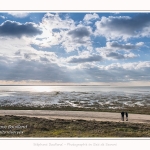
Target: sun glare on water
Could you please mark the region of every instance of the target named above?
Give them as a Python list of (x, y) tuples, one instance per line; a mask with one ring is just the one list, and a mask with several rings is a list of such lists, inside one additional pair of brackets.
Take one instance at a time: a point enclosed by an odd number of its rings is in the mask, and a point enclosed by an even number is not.
[(35, 86), (31, 88), (33, 89), (32, 90), (35, 92), (49, 92), (53, 90), (49, 87), (47, 86)]

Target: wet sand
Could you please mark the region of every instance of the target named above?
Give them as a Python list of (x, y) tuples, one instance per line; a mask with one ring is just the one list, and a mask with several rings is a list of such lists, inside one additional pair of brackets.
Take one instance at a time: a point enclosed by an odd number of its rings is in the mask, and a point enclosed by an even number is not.
[[(82, 111), (57, 111), (51, 110), (0, 110), (0, 116), (10, 115), (19, 116), (35, 117), (39, 118), (52, 119), (78, 119), (87, 120), (104, 121), (122, 122), (124, 121), (121, 121), (121, 114), (119, 113), (104, 112), (100, 112)], [(150, 125), (150, 115), (136, 114), (128, 114), (128, 121), (126, 121), (126, 116), (124, 122), (137, 123), (149, 123)]]

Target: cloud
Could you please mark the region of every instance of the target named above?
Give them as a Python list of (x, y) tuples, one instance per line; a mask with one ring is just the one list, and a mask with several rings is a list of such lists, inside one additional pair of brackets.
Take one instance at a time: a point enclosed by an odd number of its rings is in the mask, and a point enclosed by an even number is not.
[[(147, 54), (148, 50), (145, 39), (138, 38), (139, 43), (134, 39), (127, 41), (122, 41), (122, 39), (127, 39), (133, 37), (148, 36), (149, 26), (148, 18), (146, 23), (143, 19), (143, 25), (140, 21), (139, 28), (136, 24), (132, 25), (133, 20), (139, 16), (131, 17), (126, 16), (118, 17), (106, 17), (98, 18), (98, 16), (94, 14), (86, 14), (83, 20), (79, 22), (68, 17), (66, 17), (62, 14), (52, 13), (54, 14), (46, 13), (42, 19), (42, 22), (38, 25), (30, 22), (28, 23), (22, 23), (7, 20), (0, 25), (0, 80), (12, 80), (16, 81), (27, 80), (39, 80), (42, 82), (94, 82), (124, 82), (134, 80), (150, 80), (149, 74), (150, 70), (150, 62), (145, 60), (149, 58)], [(94, 23), (98, 20), (95, 33), (94, 35), (93, 32), (95, 28)], [(85, 21), (92, 21), (91, 25), (85, 23)], [(104, 36), (108, 39), (102, 38), (96, 36)], [(138, 58), (138, 51), (141, 57)], [(124, 63), (130, 61), (133, 63)], [(107, 40), (111, 38), (111, 42)], [(121, 40), (117, 40), (118, 38), (122, 38)], [(99, 42), (100, 44), (94, 44)], [(104, 47), (98, 47), (100, 45)], [(142, 50), (146, 50), (143, 53)], [(113, 62), (119, 62), (117, 63), (111, 63)], [(140, 62), (133, 62), (134, 61), (138, 61)]]
[(68, 35), (70, 35), (74, 38), (78, 38), (89, 37), (90, 35), (90, 34), (89, 30), (85, 27), (81, 27), (77, 28), (68, 32)]
[(119, 82), (135, 81), (143, 81), (150, 80), (150, 75), (149, 77), (148, 73), (150, 70), (150, 62), (148, 61), (144, 61), (142, 62), (126, 63), (122, 64), (118, 63), (114, 63), (106, 66), (104, 67), (103, 65), (103, 70), (108, 73), (109, 71), (112, 75), (111, 78), (116, 82), (121, 81)]
[(84, 16), (83, 23), (86, 24), (91, 24), (95, 22), (95, 21), (99, 19), (99, 15), (95, 13), (91, 14), (87, 14)]
[(16, 81), (27, 80), (40, 80), (43, 82), (47, 81), (52, 82), (59, 82), (63, 81), (66, 82), (70, 81), (69, 76), (69, 75), (65, 73), (65, 70), (68, 68), (58, 67), (60, 66), (56, 63), (49, 62), (47, 63), (43, 63), (43, 59), (42, 61), (36, 60), (30, 60), (20, 58), (16, 59), (12, 59), (6, 56), (1, 58), (0, 61), (0, 70), (3, 70), (0, 75), (0, 79), (3, 80), (12, 80)]
[(0, 18), (5, 19), (7, 18), (4, 16), (0, 16)]
[(67, 62), (70, 63), (80, 63), (91, 62), (98, 61), (102, 61), (102, 57), (99, 55), (94, 54), (96, 55), (82, 56), (72, 56), (67, 59)]
[(61, 17), (61, 14), (57, 13), (46, 13), (42, 19), (42, 21), (39, 25), (43, 32), (40, 36), (39, 34), (36, 39), (32, 39), (31, 45), (32, 44), (33, 44), (39, 47), (44, 48), (51, 48), (54, 46), (60, 46), (61, 50), (62, 48), (67, 52), (78, 51), (83, 48), (91, 51), (93, 49), (91, 37), (93, 33), (92, 32), (92, 27), (85, 25), (79, 22), (75, 22), (72, 18), (66, 17)]
[[(150, 69), (150, 61), (138, 61), (140, 62), (128, 63), (122, 64), (122, 68), (126, 69), (127, 70), (137, 70)], [(146, 75), (147, 75), (147, 74), (146, 73)]]
[(41, 62), (42, 61), (49, 62), (49, 59), (45, 57), (40, 57)]
[(100, 54), (103, 59), (103, 60), (107, 61), (108, 60), (116, 60), (125, 59), (129, 59), (134, 58), (140, 56), (130, 52), (124, 53), (123, 52), (121, 53), (113, 51), (101, 51)]
[(80, 51), (80, 49), (86, 49), (90, 51), (93, 49), (91, 41), (89, 37), (85, 37), (81, 39), (75, 39), (66, 37), (66, 38), (61, 44), (61, 45), (67, 53), (69, 52), (76, 51)]
[(70, 18), (66, 18), (62, 19), (59, 15), (58, 13), (46, 13), (42, 19), (42, 23), (41, 21), (40, 26), (41, 27), (43, 32), (38, 38), (43, 40), (34, 40), (33, 43), (41, 47), (51, 47), (55, 45), (61, 45), (62, 47), (66, 46), (69, 39), (67, 34), (70, 30), (74, 29), (76, 25), (75, 24), (74, 20)]
[(92, 63), (79, 64), (78, 66), (75, 70), (79, 72), (75, 74), (75, 75), (83, 81), (87, 81), (84, 79), (88, 78), (90, 82), (119, 82), (138, 81), (145, 81), (150, 80), (150, 76), (148, 75), (150, 70), (150, 61), (143, 61), (145, 62), (127, 63), (122, 64), (118, 63), (113, 63), (109, 65), (100, 65)]
[(132, 37), (149, 36), (150, 34), (150, 28), (149, 30), (150, 24), (150, 14), (148, 13), (141, 14), (143, 13), (140, 14), (133, 17), (125, 16), (116, 16), (102, 17), (101, 20), (96, 22), (95, 24), (97, 29), (96, 28), (95, 34), (98, 35), (105, 36), (108, 40), (111, 39), (118, 39), (120, 38), (125, 40)]
[(20, 50), (21, 50), (25, 51), (23, 52), (28, 51), (32, 52), (33, 50), (33, 49), (30, 45), (30, 41), (28, 39), (30, 38), (24, 38), (26, 37), (21, 38), (17, 38), (7, 37), (9, 36), (1, 37), (0, 35), (0, 52), (5, 55), (9, 56), (13, 56), (14, 54), (15, 53)]
[(128, 53), (123, 55), (125, 56), (123, 57), (128, 58), (133, 58), (141, 56), (138, 54), (137, 55), (133, 53)]
[[(11, 57), (5, 56), (0, 56), (0, 70), (3, 70), (0, 75), (0, 80), (12, 80), (16, 81), (29, 80), (39, 80), (42, 82), (75, 82), (73, 83), (87, 82), (87, 78), (89, 82), (118, 82), (137, 81), (141, 81), (141, 80), (145, 81), (150, 80), (150, 76), (148, 75), (150, 70), (150, 61), (137, 62), (131, 63), (126, 63), (122, 64), (118, 63), (114, 63), (109, 65), (99, 65), (95, 62), (91, 61), (87, 62), (85, 62), (85, 59), (78, 60), (85, 63), (80, 63), (75, 67), (74, 68), (66, 66), (59, 66), (58, 63), (51, 62), (46, 59), (42, 58), (44, 55), (40, 57), (43, 61), (30, 59), (30, 61), (27, 59), (20, 58), (16, 59), (12, 59)], [(74, 63), (78, 62), (77, 58)], [(44, 60), (47, 63), (43, 63)]]
[(4, 22), (0, 25), (0, 36), (8, 36), (15, 37), (19, 38), (23, 36), (30, 36), (30, 37), (40, 34), (42, 34), (42, 32), (36, 25), (36, 24), (30, 22), (23, 24), (22, 24), (18, 22), (8, 20)]
[(24, 58), (30, 60), (32, 60), (30, 59), (37, 56), (37, 55), (33, 53), (24, 53)]
[(38, 45), (41, 47), (51, 47), (55, 45), (59, 45), (67, 52), (71, 52), (77, 50), (77, 51), (81, 48), (83, 47), (88, 49), (92, 49), (91, 37), (90, 37), (92, 34), (92, 29), (90, 26), (86, 26), (79, 22), (75, 22), (72, 18), (66, 17), (62, 18), (60, 14), (56, 13), (46, 13), (42, 19), (42, 23), (41, 21), (40, 26), (42, 29), (43, 33), (38, 38), (44, 39), (42, 40), (36, 40), (32, 43)]
[(40, 50), (38, 51), (34, 49), (28, 49), (30, 50), (21, 49), (23, 50), (19, 50), (15, 52), (15, 56), (17, 56), (21, 59), (28, 61), (38, 61), (42, 63), (47, 62), (55, 63), (59, 62), (59, 61), (56, 54), (53, 52), (40, 51)]
[(110, 57), (114, 59), (124, 59), (125, 58), (124, 55), (118, 53), (112, 52), (111, 52), (107, 54), (106, 53), (106, 57)]
[(99, 19), (99, 15), (95, 13), (91, 14), (87, 14), (85, 15), (83, 20), (86, 21)]
[(8, 14), (13, 16), (17, 18), (24, 18), (28, 16), (30, 14), (26, 12), (9, 12)]
[(59, 15), (58, 13), (53, 14), (51, 13), (46, 13), (42, 19), (41, 27), (42, 25), (45, 29), (50, 30), (58, 29), (62, 30), (71, 29), (75, 27), (75, 23), (73, 19), (69, 18), (62, 19)]
[(132, 50), (137, 49), (145, 44), (142, 42), (136, 43), (135, 45), (130, 43), (124, 44), (119, 44), (118, 42), (114, 41), (112, 42), (107, 42), (106, 44), (108, 48), (116, 49), (119, 50), (117, 49), (122, 50)]
[(70, 52), (76, 50), (80, 50), (80, 48), (84, 48), (90, 50), (94, 49), (92, 47), (92, 43), (91, 38), (92, 32), (91, 27), (87, 26), (79, 25), (77, 27), (72, 30), (68, 30), (67, 32), (68, 33), (63, 36), (63, 40), (61, 45), (64, 47), (67, 52)]
[(127, 51), (136, 50), (143, 46), (144, 46), (144, 42), (139, 42), (135, 44), (128, 43), (124, 44), (119, 44), (118, 42), (114, 41), (110, 42), (106, 42), (106, 47), (95, 48), (97, 49), (95, 50), (102, 51)]
[(144, 45), (144, 43), (143, 42), (139, 42), (135, 44), (128, 43), (126, 44), (119, 44), (118, 42), (114, 41), (112, 42), (108, 42), (106, 43), (106, 47), (104, 47), (96, 48), (96, 51), (99, 52), (102, 57), (106, 59), (121, 59), (134, 58), (139, 56), (139, 55), (132, 53), (131, 50), (135, 50), (138, 49)]

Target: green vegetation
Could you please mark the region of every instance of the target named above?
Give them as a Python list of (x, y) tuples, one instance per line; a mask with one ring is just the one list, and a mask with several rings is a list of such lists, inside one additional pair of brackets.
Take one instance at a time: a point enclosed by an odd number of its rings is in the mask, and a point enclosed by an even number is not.
[[(150, 124), (146, 124), (123, 122), (107, 122), (91, 120), (92, 121), (78, 120), (64, 120), (62, 119), (50, 120), (39, 118), (37, 118), (33, 117), (33, 118), (22, 116), (13, 116), (8, 115), (6, 116), (0, 116), (0, 137), (113, 137), (144, 137), (150, 137)], [(8, 131), (8, 133), (5, 132)], [(14, 128), (17, 127), (19, 128)]]

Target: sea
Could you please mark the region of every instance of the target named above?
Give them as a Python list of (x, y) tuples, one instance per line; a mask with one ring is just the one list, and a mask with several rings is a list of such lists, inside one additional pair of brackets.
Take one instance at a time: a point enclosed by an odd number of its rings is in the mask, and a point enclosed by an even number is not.
[(133, 107), (136, 105), (142, 106), (146, 106), (150, 105), (150, 86), (132, 86), (127, 87), (103, 86), (0, 86), (0, 106), (18, 106), (22, 107), (23, 106), (41, 107), (54, 106), (54, 105), (59, 107), (63, 106), (78, 107), (82, 108), (91, 107), (101, 107), (108, 106), (108, 108), (116, 108), (124, 106), (124, 105)]

